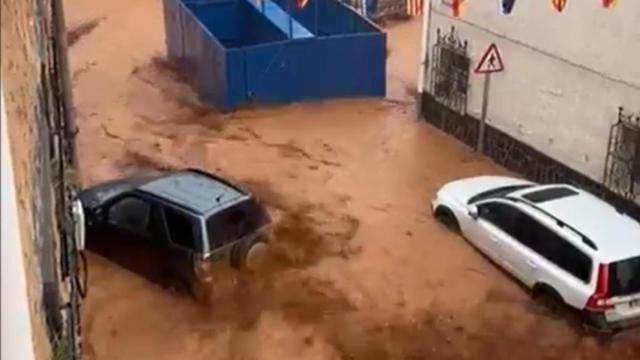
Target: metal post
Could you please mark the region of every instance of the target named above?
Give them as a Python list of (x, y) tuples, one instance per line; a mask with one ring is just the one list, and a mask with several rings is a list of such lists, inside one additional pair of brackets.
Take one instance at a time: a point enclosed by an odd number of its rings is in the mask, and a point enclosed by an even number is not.
[(432, 11), (431, 0), (423, 0), (422, 19), (421, 49), (420, 56), (420, 62), (419, 77), (417, 83), (417, 100), (416, 98), (417, 108), (416, 117), (420, 120), (422, 109), (422, 95), (425, 90), (425, 86), (428, 74), (429, 64), (430, 37), (431, 27), (431, 21)]
[(315, 6), (315, 35), (318, 36), (319, 34), (318, 24), (319, 12), (319, 0), (314, 0)]
[(484, 154), (484, 144), (486, 128), (486, 122), (488, 109), (489, 97), (490, 85), (491, 73), (485, 73), (482, 106), (481, 118), (479, 123), (478, 136), (477, 150), (480, 154)]
[(289, 38), (291, 39), (293, 38), (292, 31), (293, 28), (292, 23), (292, 15), (293, 9), (292, 11), (293, 6), (291, 4), (296, 0), (291, 0), (289, 4)]

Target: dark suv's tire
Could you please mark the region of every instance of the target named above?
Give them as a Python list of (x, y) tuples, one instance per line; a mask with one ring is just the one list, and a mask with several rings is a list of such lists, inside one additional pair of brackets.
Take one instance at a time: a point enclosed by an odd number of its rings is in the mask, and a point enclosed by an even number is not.
[(231, 266), (237, 269), (245, 269), (253, 271), (259, 269), (264, 260), (267, 255), (268, 245), (266, 241), (260, 237), (259, 237), (250, 241), (244, 241), (237, 244), (232, 248), (230, 258)]

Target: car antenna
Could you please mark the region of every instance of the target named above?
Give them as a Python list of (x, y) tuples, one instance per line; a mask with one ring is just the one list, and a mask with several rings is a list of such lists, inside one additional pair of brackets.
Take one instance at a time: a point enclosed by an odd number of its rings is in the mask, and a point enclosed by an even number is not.
[(216, 202), (219, 203), (220, 203), (220, 201), (224, 195), (224, 193), (222, 193), (216, 197)]

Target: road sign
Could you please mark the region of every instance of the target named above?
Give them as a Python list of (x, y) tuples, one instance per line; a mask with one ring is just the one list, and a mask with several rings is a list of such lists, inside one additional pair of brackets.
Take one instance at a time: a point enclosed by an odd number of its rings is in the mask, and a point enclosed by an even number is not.
[(493, 42), (487, 49), (482, 57), (480, 61), (475, 69), (475, 73), (482, 74), (487, 74), (491, 73), (500, 72), (504, 70), (504, 65), (499, 51), (496, 45)]

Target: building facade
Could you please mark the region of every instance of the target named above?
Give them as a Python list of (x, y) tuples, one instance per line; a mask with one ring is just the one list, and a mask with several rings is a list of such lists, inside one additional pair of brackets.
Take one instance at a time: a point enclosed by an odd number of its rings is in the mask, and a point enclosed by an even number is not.
[(84, 283), (79, 276), (79, 261), (81, 254), (75, 246), (71, 203), (76, 189), (70, 92), (66, 60), (65, 37), (61, 0), (27, 0), (21, 1), (1, 0), (1, 61), (2, 193), (2, 359), (80, 359), (80, 332), (79, 309)]
[(455, 17), (450, 0), (431, 0), (425, 11), (426, 26), (423, 38), (423, 50), (428, 56), (421, 71), (421, 113), (428, 121), (472, 146), (477, 147), (482, 113), (485, 75), (473, 72), (488, 47), (494, 43), (499, 50), (505, 70), (491, 74), (486, 111), (486, 130), (482, 142), (485, 154), (509, 168), (541, 182), (565, 181), (577, 184), (618, 202), (635, 214), (640, 203), (640, 52), (640, 28), (636, 25), (640, 16), (640, 1), (619, 0), (611, 8), (605, 8), (600, 0), (568, 0), (562, 11), (558, 11), (551, 0), (530, 1), (516, 0), (510, 15), (502, 14), (500, 0), (464, 1)]

